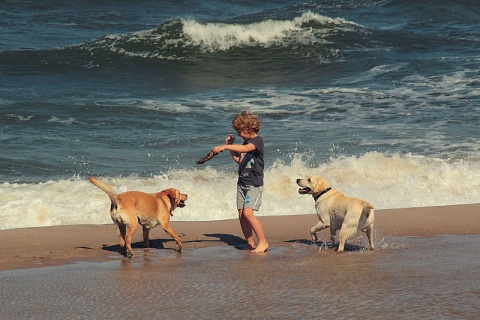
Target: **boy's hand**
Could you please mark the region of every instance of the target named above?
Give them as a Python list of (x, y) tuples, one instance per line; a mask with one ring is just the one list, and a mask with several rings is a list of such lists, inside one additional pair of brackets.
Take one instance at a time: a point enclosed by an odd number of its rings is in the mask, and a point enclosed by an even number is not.
[(228, 134), (225, 140), (225, 143), (228, 144), (234, 144), (232, 143), (236, 140), (235, 139), (232, 134)]
[(225, 147), (223, 146), (217, 146), (212, 149), (212, 150), (215, 154), (219, 154), (219, 153), (224, 151), (225, 149)]

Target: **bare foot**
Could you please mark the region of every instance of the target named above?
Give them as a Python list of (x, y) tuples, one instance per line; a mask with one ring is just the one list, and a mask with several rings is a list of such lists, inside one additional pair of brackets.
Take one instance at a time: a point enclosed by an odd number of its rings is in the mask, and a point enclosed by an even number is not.
[(267, 251), (269, 247), (269, 245), (266, 241), (265, 243), (259, 243), (257, 247), (253, 250), (250, 252), (253, 254), (263, 253)]
[(254, 245), (248, 244), (247, 244), (237, 247), (241, 250), (254, 250), (256, 247)]

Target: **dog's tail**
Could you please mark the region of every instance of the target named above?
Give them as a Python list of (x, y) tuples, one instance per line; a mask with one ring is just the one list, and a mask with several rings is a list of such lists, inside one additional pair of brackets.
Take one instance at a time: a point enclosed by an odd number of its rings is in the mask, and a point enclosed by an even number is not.
[(371, 217), (369, 216), (374, 214), (374, 206), (368, 202), (365, 201), (364, 204), (363, 208), (363, 212), (366, 213), (366, 214), (369, 219)]
[(92, 177), (89, 177), (88, 180), (97, 187), (106, 193), (109, 197), (112, 203), (115, 207), (118, 207), (118, 201), (117, 194), (108, 184), (104, 183), (99, 180)]
[(364, 202), (363, 209), (363, 215), (364, 213), (366, 217), (366, 221), (361, 225), (365, 227), (361, 229), (364, 233), (366, 229), (366, 227), (371, 226), (374, 224), (374, 206), (371, 204), (367, 202)]

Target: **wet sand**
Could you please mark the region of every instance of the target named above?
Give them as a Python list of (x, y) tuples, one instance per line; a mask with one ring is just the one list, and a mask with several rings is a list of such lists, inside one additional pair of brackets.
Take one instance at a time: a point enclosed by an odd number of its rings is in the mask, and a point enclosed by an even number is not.
[[(128, 318), (151, 317), (164, 319), (193, 318), (200, 319), (225, 318), (288, 319), (328, 317), (366, 319), (427, 319), (477, 319), (480, 311), (480, 204), (388, 210), (376, 210), (375, 237), (376, 252), (368, 252), (365, 234), (358, 234), (349, 241), (345, 253), (339, 254), (322, 244), (310, 244), (308, 229), (317, 222), (316, 215), (260, 217), (271, 246), (269, 253), (254, 255), (238, 248), (244, 243), (237, 220), (201, 222), (171, 222), (175, 232), (183, 234), (184, 254), (175, 254), (175, 243), (158, 227), (151, 232), (151, 249), (142, 249), (140, 229), (135, 236), (134, 257), (131, 261), (119, 255), (116, 232), (113, 225), (90, 225), (0, 230), (0, 284), (0, 305), (7, 319), (35, 318), (40, 319)], [(328, 240), (328, 229), (318, 233), (321, 240)]]

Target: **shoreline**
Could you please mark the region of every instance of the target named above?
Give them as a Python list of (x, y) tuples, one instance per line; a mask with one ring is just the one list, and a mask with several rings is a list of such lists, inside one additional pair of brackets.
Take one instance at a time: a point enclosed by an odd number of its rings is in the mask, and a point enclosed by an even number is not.
[[(80, 261), (105, 262), (120, 258), (117, 232), (112, 224), (104, 225), (71, 225), (0, 230), (0, 241), (3, 245), (0, 250), (0, 271), (67, 265)], [(409, 236), (426, 238), (447, 235), (469, 235), (480, 234), (480, 203), (445, 206), (376, 210), (375, 215), (374, 241), (387, 238)], [(176, 233), (180, 236), (185, 251), (201, 248), (219, 246), (235, 246), (245, 242), (237, 219), (214, 221), (200, 221), (178, 222), (172, 219), (171, 224)], [(292, 243), (309, 243), (309, 229), (319, 221), (315, 214), (303, 215), (273, 216), (258, 216), (262, 223), (270, 246), (288, 246)], [(159, 226), (150, 232), (152, 250), (175, 250), (175, 242)], [(142, 248), (142, 230), (138, 229), (132, 240), (134, 251)], [(318, 233), (320, 240), (329, 241), (329, 230), (324, 230)], [(367, 244), (366, 237), (359, 233), (354, 237), (359, 237)]]

